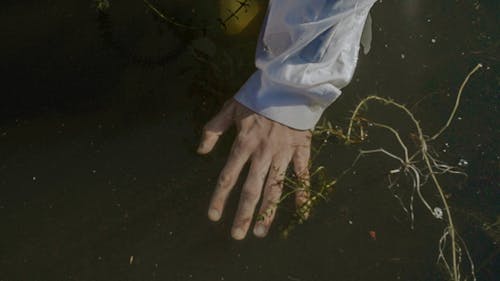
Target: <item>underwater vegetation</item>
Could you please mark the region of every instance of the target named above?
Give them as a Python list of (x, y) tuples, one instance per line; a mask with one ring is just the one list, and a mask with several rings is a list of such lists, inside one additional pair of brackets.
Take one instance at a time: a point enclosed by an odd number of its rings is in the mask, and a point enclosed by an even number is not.
[[(151, 30), (153, 37), (150, 45), (158, 45), (157, 49), (141, 50), (141, 46), (133, 46), (135, 42), (126, 42), (118, 38), (124, 37), (119, 31), (121, 23), (128, 21), (127, 16), (121, 15), (119, 11), (134, 10), (141, 7), (135, 2), (114, 4), (107, 0), (95, 0), (94, 4), (97, 14), (97, 20), (103, 42), (116, 53), (130, 62), (150, 68), (155, 67), (164, 67), (189, 50), (190, 45), (197, 39), (205, 38), (208, 33), (218, 33), (223, 32), (230, 35), (234, 35), (243, 31), (259, 12), (260, 8), (258, 4), (249, 0), (240, 1), (226, 0), (219, 0), (219, 17), (212, 22), (205, 20), (195, 22), (190, 18), (186, 20), (181, 19), (162, 7), (160, 1), (148, 0), (139, 1), (152, 23)], [(196, 16), (196, 10), (192, 9), (191, 13)], [(124, 9), (129, 6), (134, 6), (134, 9)]]
[[(438, 261), (448, 273), (450, 280), (476, 280), (474, 263), (465, 243), (456, 230), (445, 189), (437, 177), (446, 174), (465, 174), (460, 168), (449, 165), (438, 159), (438, 155), (431, 149), (431, 145), (450, 125), (455, 116), (464, 89), (471, 76), (483, 66), (479, 63), (466, 77), (459, 89), (454, 106), (446, 122), (439, 131), (431, 135), (425, 133), (420, 123), (407, 107), (391, 99), (373, 95), (362, 99), (356, 107), (350, 119), (347, 130), (333, 126), (330, 122), (326, 121), (315, 129), (314, 135), (322, 139), (320, 148), (316, 150), (316, 154), (320, 152), (322, 147), (327, 144), (330, 137), (334, 137), (349, 145), (358, 145), (368, 140), (368, 131), (372, 129), (384, 130), (395, 138), (401, 147), (401, 152), (390, 151), (381, 144), (377, 148), (365, 149), (360, 149), (358, 156), (354, 160), (352, 166), (335, 179), (331, 180), (325, 180), (325, 167), (321, 166), (316, 168), (311, 177), (319, 176), (315, 187), (309, 187), (291, 179), (286, 182), (291, 191), (284, 196), (307, 189), (312, 195), (308, 202), (296, 212), (295, 219), (284, 231), (283, 235), (288, 236), (291, 229), (306, 220), (311, 210), (317, 203), (319, 199), (325, 199), (336, 183), (364, 157), (380, 155), (382, 157), (388, 157), (395, 160), (399, 166), (387, 172), (388, 189), (392, 189), (402, 181), (402, 177), (411, 178), (411, 194), (409, 204), (405, 204), (400, 196), (394, 191), (394, 197), (400, 202), (403, 209), (409, 217), (412, 230), (414, 226), (414, 200), (416, 196), (427, 209), (431, 215), (444, 223), (443, 233), (438, 243), (439, 254)], [(373, 102), (396, 108), (409, 118), (415, 131), (411, 136), (416, 140), (412, 147), (404, 141), (398, 130), (389, 124), (379, 123), (375, 120), (370, 120), (362, 117), (362, 112), (367, 108), (367, 104)], [(423, 194), (422, 190), (431, 188), (432, 186), (441, 200), (441, 205), (433, 206)], [(463, 268), (464, 264), (469, 266), (468, 271)]]
[[(353, 111), (346, 128), (337, 127), (327, 120), (317, 126), (314, 132), (314, 138), (319, 145), (314, 148), (315, 155), (319, 155), (326, 146), (334, 139), (351, 147), (359, 147), (359, 154), (352, 161), (352, 165), (339, 175), (332, 177), (325, 166), (317, 166), (313, 159), (311, 163), (311, 186), (291, 175), (284, 178), (286, 191), (270, 212), (274, 212), (291, 195), (305, 190), (311, 194), (310, 198), (300, 209), (296, 210), (292, 220), (282, 231), (284, 238), (292, 235), (292, 230), (306, 221), (317, 205), (328, 200), (330, 194), (353, 168), (367, 157), (376, 157), (392, 159), (396, 166), (386, 172), (387, 186), (406, 214), (411, 228), (415, 227), (414, 205), (417, 200), (424, 206), (428, 213), (443, 225), (441, 238), (436, 242), (438, 251), (437, 262), (444, 270), (449, 280), (476, 280), (477, 265), (473, 261), (468, 248), (458, 231), (454, 218), (454, 209), (450, 207), (450, 199), (447, 195), (448, 186), (441, 183), (440, 177), (447, 175), (465, 176), (464, 170), (459, 166), (450, 165), (441, 160), (433, 145), (452, 124), (460, 104), (463, 92), (469, 80), (483, 66), (479, 63), (467, 74), (458, 91), (455, 101), (448, 117), (440, 129), (433, 133), (427, 132), (426, 128), (416, 117), (413, 109), (388, 97), (372, 95), (361, 99)], [(98, 0), (96, 6), (104, 41), (113, 49), (136, 63), (153, 67), (165, 65), (182, 54), (189, 52), (200, 65), (200, 74), (193, 85), (196, 92), (202, 91), (205, 112), (201, 113), (200, 119), (206, 119), (227, 98), (228, 94), (241, 79), (241, 69), (246, 69), (248, 63), (241, 59), (222, 50), (214, 51), (215, 45), (205, 36), (211, 32), (222, 32), (233, 35), (243, 31), (261, 9), (254, 1), (220, 0), (218, 9), (219, 17), (210, 22), (202, 23), (182, 20), (174, 16), (174, 13), (162, 8), (160, 2), (145, 0), (141, 1), (154, 21), (163, 23), (167, 32), (171, 32), (181, 39), (174, 47), (158, 55), (141, 55), (115, 38), (112, 18), (108, 15), (113, 7), (107, 0)], [(412, 128), (412, 133), (403, 135), (401, 128), (385, 122), (365, 117), (369, 104), (377, 104), (395, 109), (408, 121), (408, 127)], [(493, 221), (483, 218), (480, 214), (470, 213), (471, 220), (483, 222), (484, 230), (494, 241), (500, 241), (500, 217)], [(382, 143), (368, 142), (370, 133), (375, 130), (384, 132), (393, 138), (399, 145), (399, 151), (390, 150)], [(472, 51), (482, 59), (498, 62), (495, 52), (498, 48), (498, 42), (485, 49)], [(407, 190), (408, 198), (400, 194), (403, 185)], [(439, 203), (428, 198), (439, 197)], [(498, 254), (498, 250), (491, 254), (492, 259)]]

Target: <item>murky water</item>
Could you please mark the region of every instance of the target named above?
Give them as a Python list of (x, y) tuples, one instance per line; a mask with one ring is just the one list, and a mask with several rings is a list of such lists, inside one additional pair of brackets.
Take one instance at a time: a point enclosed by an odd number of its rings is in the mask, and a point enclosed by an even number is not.
[[(278, 235), (290, 218), (288, 207), (284, 206), (268, 238), (261, 240), (251, 237), (239, 243), (228, 237), (237, 197), (233, 195), (223, 221), (214, 225), (206, 217), (206, 210), (216, 177), (224, 162), (231, 140), (230, 132), (210, 157), (200, 157), (195, 154), (200, 128), (253, 72), (253, 51), (266, 1), (258, 1), (261, 11), (240, 34), (231, 36), (223, 34), (217, 26), (218, 7), (209, 1), (160, 1), (154, 3), (184, 23), (205, 28), (190, 30), (175, 28), (152, 15), (142, 1), (112, 2), (105, 14), (99, 14), (93, 1), (54, 1), (5, 2), (0, 12), (0, 29), (4, 39), (0, 45), (1, 88), (0, 93), (0, 280), (410, 280), (444, 280), (445, 276), (436, 265), (438, 242), (443, 226), (417, 202), (414, 231), (397, 202), (387, 188), (386, 173), (395, 164), (375, 157), (363, 159), (352, 173), (337, 185), (328, 202), (320, 204), (306, 224), (297, 227), (287, 240)], [(478, 280), (498, 280), (500, 274), (498, 223), (500, 193), (499, 188), (499, 46), (498, 29), (500, 18), (499, 1), (409, 1), (383, 0), (372, 9), (374, 36), (371, 53), (361, 56), (355, 79), (324, 117), (344, 127), (351, 111), (362, 97), (372, 94), (393, 98), (411, 107), (427, 133), (432, 134), (445, 122), (463, 77), (479, 62), (485, 65), (471, 80), (465, 90), (457, 116), (448, 131), (433, 146), (443, 161), (463, 167), (468, 176), (442, 176), (460, 234), (468, 245), (475, 263)], [(335, 176), (350, 165), (360, 147), (347, 147), (332, 141), (317, 158), (316, 165), (325, 165), (330, 175)], [(404, 132), (410, 123), (395, 112), (373, 105), (368, 116), (392, 124)], [(397, 149), (390, 139), (374, 133), (366, 147)], [(368, 234), (376, 232), (376, 241)]]

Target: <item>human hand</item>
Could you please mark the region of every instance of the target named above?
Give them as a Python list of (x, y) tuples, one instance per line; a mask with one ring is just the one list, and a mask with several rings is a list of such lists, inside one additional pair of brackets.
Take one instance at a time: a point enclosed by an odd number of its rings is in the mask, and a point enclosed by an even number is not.
[[(231, 99), (215, 117), (205, 125), (201, 142), (198, 149), (198, 154), (207, 154), (212, 150), (220, 136), (234, 123), (238, 132), (226, 163), (219, 176), (209, 207), (208, 216), (211, 221), (218, 221), (221, 217), (225, 203), (238, 178), (241, 171), (247, 161), (251, 162), (249, 171), (245, 182), (243, 186), (237, 211), (233, 224), (231, 234), (233, 238), (239, 240), (244, 239), (254, 216), (255, 209), (264, 189), (262, 201), (258, 214), (260, 218), (255, 224), (252, 232), (258, 237), (266, 237), (275, 215), (275, 211), (280, 200), (283, 188), (283, 183), (288, 165), (292, 161), (295, 174), (305, 187), (309, 187), (309, 175), (308, 164), (310, 156), (311, 132), (296, 130), (266, 118), (250, 110), (233, 99)], [(294, 196), (297, 208), (306, 203), (309, 197), (308, 188), (299, 188)]]

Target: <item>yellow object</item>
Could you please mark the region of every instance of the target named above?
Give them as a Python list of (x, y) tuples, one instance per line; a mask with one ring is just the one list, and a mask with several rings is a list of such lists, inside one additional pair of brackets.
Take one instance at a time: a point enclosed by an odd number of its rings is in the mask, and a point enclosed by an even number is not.
[(219, 16), (221, 20), (225, 23), (225, 33), (231, 35), (237, 34), (244, 30), (252, 20), (259, 12), (259, 7), (257, 1), (246, 0), (219, 0)]

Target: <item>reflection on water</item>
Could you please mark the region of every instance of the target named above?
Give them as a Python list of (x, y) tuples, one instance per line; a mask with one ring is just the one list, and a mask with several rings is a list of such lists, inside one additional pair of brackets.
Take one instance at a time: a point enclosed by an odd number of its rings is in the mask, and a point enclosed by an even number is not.
[[(56, 0), (51, 2), (6, 3), (0, 13), (0, 27), (6, 39), (0, 46), (2, 84), (0, 110), (0, 218), (4, 224), (0, 233), (0, 280), (443, 280), (435, 263), (442, 225), (426, 212), (422, 205), (415, 204), (415, 229), (411, 230), (406, 216), (388, 189), (385, 172), (393, 163), (380, 159), (364, 159), (342, 184), (336, 186), (328, 202), (319, 205), (309, 222), (296, 228), (286, 241), (278, 235), (290, 218), (292, 206), (284, 205), (270, 237), (260, 241), (252, 237), (242, 242), (230, 241), (229, 232), (236, 203), (233, 195), (226, 217), (218, 224), (209, 223), (205, 213), (214, 182), (231, 144), (231, 135), (224, 138), (214, 155), (201, 159), (194, 153), (201, 126), (242, 84), (253, 71), (253, 55), (263, 10), (237, 35), (226, 35), (221, 28), (189, 30), (167, 24), (140, 1), (111, 2), (105, 14), (97, 12), (95, 5)], [(433, 149), (445, 162), (461, 166), (469, 177), (451, 176), (442, 178), (460, 232), (468, 245), (476, 265), (477, 280), (497, 280), (499, 276), (498, 241), (499, 158), (498, 103), (499, 76), (498, 67), (499, 1), (452, 2), (427, 0), (410, 3), (384, 0), (373, 8), (373, 40), (370, 54), (361, 57), (354, 81), (324, 116), (333, 123), (344, 126), (352, 108), (362, 97), (375, 94), (401, 101), (411, 108), (428, 132), (435, 132), (446, 120), (463, 76), (479, 61), (485, 66), (468, 84), (455, 120)], [(151, 1), (182, 24), (197, 26), (218, 24), (219, 8), (208, 1)], [(316, 160), (327, 167), (331, 175), (337, 175), (352, 162), (357, 149), (331, 143)], [(395, 112), (370, 106), (371, 117), (402, 127), (408, 123)], [(370, 138), (393, 149), (392, 139), (373, 133)], [(257, 1), (262, 8), (267, 1)]]

